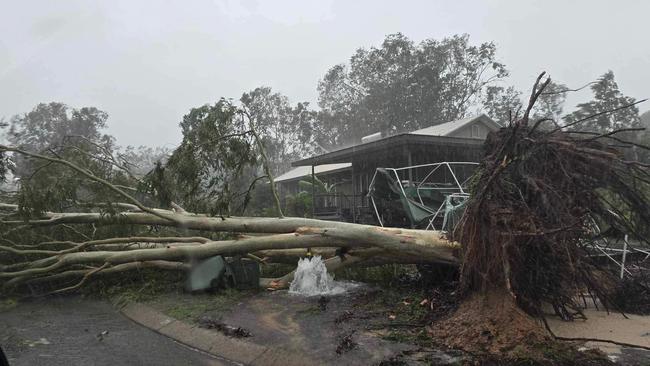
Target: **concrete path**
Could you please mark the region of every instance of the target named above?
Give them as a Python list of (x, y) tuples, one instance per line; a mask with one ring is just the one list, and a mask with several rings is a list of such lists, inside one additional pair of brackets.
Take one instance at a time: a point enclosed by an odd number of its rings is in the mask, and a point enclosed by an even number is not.
[(16, 308), (0, 313), (0, 344), (5, 351), (11, 366), (32, 365), (153, 365), (183, 365), (228, 366), (238, 364), (182, 345), (162, 335), (138, 325), (126, 318), (107, 302), (83, 299), (79, 297), (66, 297), (45, 299), (21, 304)]
[[(548, 323), (554, 334), (561, 337), (578, 338), (591, 338), (615, 341), (645, 347), (650, 347), (650, 316), (642, 316), (630, 314), (626, 316), (616, 312), (608, 312), (591, 307), (584, 310), (587, 320), (576, 320), (572, 322), (565, 322), (554, 316), (548, 317)], [(597, 348), (609, 355), (611, 359), (625, 365), (650, 365), (650, 351), (637, 348), (623, 347), (615, 344), (602, 342), (588, 342), (584, 345), (589, 348)]]

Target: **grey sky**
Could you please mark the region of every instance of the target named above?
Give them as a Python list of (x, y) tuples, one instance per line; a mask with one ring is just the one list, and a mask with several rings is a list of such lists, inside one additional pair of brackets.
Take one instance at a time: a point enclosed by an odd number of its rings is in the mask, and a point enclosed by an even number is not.
[[(176, 145), (181, 137), (178, 122), (190, 108), (225, 97), (237, 98), (245, 91), (265, 84), (289, 96), (292, 101), (316, 101), (316, 84), (330, 66), (346, 61), (356, 48), (378, 45), (388, 33), (401, 32), (416, 41), (462, 33), (470, 34), (472, 42), (494, 41), (498, 44), (499, 57), (511, 71), (510, 83), (527, 93), (539, 70), (549, 71), (555, 80), (576, 87), (594, 79), (609, 69), (613, 70), (623, 93), (637, 98), (650, 97), (650, 45), (647, 38), (650, 33), (650, 1), (555, 1), (347, 1), (331, 0), (314, 2), (305, 0), (287, 1), (95, 1), (81, 0), (59, 1), (3, 1), (0, 23), (0, 118), (29, 111), (39, 102), (60, 101), (75, 107), (95, 106), (110, 113), (109, 130), (121, 145)], [(571, 105), (589, 96), (583, 93), (570, 99)], [(641, 110), (650, 109), (650, 105), (642, 105)]]

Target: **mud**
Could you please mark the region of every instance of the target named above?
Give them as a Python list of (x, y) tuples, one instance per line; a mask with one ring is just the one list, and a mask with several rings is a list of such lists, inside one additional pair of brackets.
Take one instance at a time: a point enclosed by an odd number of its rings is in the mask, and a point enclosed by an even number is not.
[[(463, 359), (460, 354), (391, 339), (391, 329), (405, 325), (425, 331), (423, 326), (409, 324), (406, 315), (377, 303), (376, 299), (385, 295), (381, 289), (361, 286), (345, 294), (323, 297), (305, 297), (290, 294), (286, 291), (268, 292), (259, 293), (242, 301), (227, 311), (210, 311), (203, 314), (232, 326), (247, 329), (252, 335), (245, 340), (268, 346), (280, 347), (297, 355), (304, 354), (330, 365), (378, 365), (396, 359), (404, 365), (428, 365), (434, 360), (434, 364), (455, 364)], [(394, 306), (407, 308), (400, 301)], [(408, 306), (418, 306), (421, 299)]]

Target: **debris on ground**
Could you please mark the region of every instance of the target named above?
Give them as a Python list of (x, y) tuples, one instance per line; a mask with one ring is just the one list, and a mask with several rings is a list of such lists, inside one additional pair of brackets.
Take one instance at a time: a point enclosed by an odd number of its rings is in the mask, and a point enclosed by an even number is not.
[(324, 296), (320, 296), (318, 303), (319, 305), (319, 309), (322, 311), (326, 311), (327, 309), (327, 305), (330, 301), (330, 299), (328, 297)]
[(201, 328), (214, 329), (222, 333), (227, 336), (237, 338), (246, 338), (252, 336), (251, 332), (241, 327), (235, 327), (209, 317), (206, 316), (199, 318), (197, 322)]
[(103, 340), (109, 333), (109, 331), (105, 330), (96, 335), (96, 337), (98, 340), (99, 341), (103, 341)]
[(353, 312), (349, 310), (345, 310), (343, 313), (334, 320), (335, 324), (338, 324), (343, 323), (353, 318), (354, 317), (354, 313)]
[(38, 340), (32, 341), (28, 341), (27, 344), (29, 347), (33, 347), (37, 345), (47, 345), (51, 344), (51, 342), (45, 338), (39, 338)]
[(353, 336), (355, 332), (354, 330), (342, 337), (336, 349), (336, 353), (340, 355), (353, 349), (357, 347), (357, 343), (353, 340)]

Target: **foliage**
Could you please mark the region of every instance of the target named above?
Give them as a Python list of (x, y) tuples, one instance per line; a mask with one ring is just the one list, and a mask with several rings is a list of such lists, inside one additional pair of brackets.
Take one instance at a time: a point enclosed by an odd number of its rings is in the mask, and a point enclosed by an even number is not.
[[(579, 104), (576, 111), (564, 117), (565, 123), (571, 123), (589, 116), (623, 107), (636, 101), (635, 99), (622, 94), (614, 78), (614, 74), (611, 70), (599, 77), (597, 82), (592, 85), (591, 89), (594, 95), (594, 99), (586, 103)], [(639, 127), (640, 123), (639, 115), (639, 111), (636, 105), (610, 113), (604, 113), (581, 124), (577, 128), (589, 131), (603, 133), (618, 129)]]
[[(83, 147), (90, 153), (101, 153), (102, 149), (112, 150), (114, 146), (114, 138), (100, 132), (107, 127), (106, 121), (108, 117), (107, 113), (92, 107), (86, 107), (79, 109), (73, 109), (61, 103), (52, 102), (47, 104), (43, 103), (39, 104), (31, 111), (23, 115), (18, 115), (11, 118), (7, 137), (10, 144), (34, 152), (59, 151), (67, 145), (85, 142)], [(26, 176), (34, 170), (31, 164), (21, 157), (16, 157), (16, 174), (20, 177)], [(69, 140), (81, 140), (81, 142), (73, 142)]]
[(504, 65), (496, 61), (496, 46), (492, 43), (484, 43), (477, 46), (470, 45), (468, 35), (456, 36), (439, 40), (427, 39), (416, 45), (404, 35), (398, 33), (387, 36), (380, 48), (360, 49), (351, 57), (349, 65), (340, 64), (330, 68), (318, 85), (320, 113), (319, 124), (313, 127), (318, 142), (327, 148), (338, 145), (359, 141), (362, 136), (379, 131), (390, 133), (408, 131), (461, 118), (466, 114), (470, 106), (476, 103), (487, 85), (508, 75)]
[(484, 112), (494, 120), (504, 126), (509, 124), (521, 110), (522, 106), (521, 99), (521, 93), (511, 86), (505, 89), (503, 86), (492, 85), (487, 87), (482, 103)]
[(300, 180), (298, 183), (299, 187), (302, 191), (308, 192), (312, 192), (312, 185), (315, 185), (314, 190), (315, 188), (316, 193), (332, 193), (335, 191), (336, 187), (339, 183), (331, 183), (325, 182), (319, 178), (315, 174), (313, 177), (313, 184), (312, 182), (312, 176), (307, 179)]
[(172, 151), (171, 149), (164, 147), (154, 147), (140, 146), (138, 147), (128, 146), (117, 154), (123, 165), (128, 168), (129, 172), (135, 176), (141, 178), (143, 177), (154, 169), (158, 163), (165, 164)]
[[(133, 185), (133, 179), (129, 177), (125, 168), (115, 156), (115, 143), (113, 137), (101, 131), (107, 127), (106, 121), (109, 116), (104, 112), (93, 107), (74, 109), (60, 103), (39, 104), (31, 112), (11, 118), (7, 139), (14, 146), (33, 152), (38, 152), (57, 158), (69, 161), (99, 177), (123, 185)], [(14, 153), (11, 158), (14, 164), (13, 172), (19, 183), (19, 190), (16, 199), (20, 206), (20, 212), (26, 217), (37, 215), (41, 212), (54, 209), (62, 211), (78, 203), (93, 202), (110, 202), (116, 197), (107, 188), (85, 178), (73, 171), (51, 162), (29, 159)]]
[(308, 143), (311, 135), (309, 130), (310, 126), (310, 121), (315, 115), (308, 110), (308, 103), (299, 103), (295, 108), (291, 106), (287, 97), (279, 93), (275, 93), (268, 87), (259, 87), (249, 92), (243, 94), (240, 100), (243, 108), (247, 111), (264, 143), (267, 155), (273, 167), (272, 173), (277, 176), (290, 168), (290, 162), (306, 156), (313, 151)]
[(287, 195), (285, 198), (285, 203), (287, 214), (297, 217), (311, 217), (312, 211), (312, 199), (311, 194), (305, 191), (301, 191), (294, 195)]
[[(511, 86), (506, 88), (498, 85), (491, 85), (486, 87), (482, 102), (482, 108), (485, 113), (503, 126), (505, 126), (519, 118), (524, 109), (524, 106), (521, 99), (522, 93)], [(547, 118), (558, 124), (562, 112), (568, 88), (564, 85), (551, 82), (546, 88), (544, 93), (540, 95), (538, 101), (532, 110), (532, 119), (539, 120), (543, 118)]]
[[(169, 206), (171, 199), (192, 211), (228, 215), (235, 201), (246, 193), (239, 188), (247, 187), (246, 178), (257, 175), (258, 158), (259, 154), (254, 145), (247, 120), (236, 105), (224, 98), (216, 103), (194, 108), (185, 116), (180, 124), (183, 135), (183, 143), (172, 153), (165, 167), (160, 166), (148, 177), (149, 191), (159, 197), (162, 205)], [(163, 196), (162, 191), (169, 192)]]
[(555, 122), (555, 124), (559, 124), (564, 107), (568, 90), (567, 86), (563, 84), (558, 84), (552, 81), (547, 86), (544, 91), (539, 97), (532, 110), (532, 115), (534, 120), (538, 120), (544, 118), (548, 118)]
[[(640, 117), (640, 121), (641, 127), (645, 128), (645, 130), (637, 134), (637, 142), (642, 145), (650, 146), (650, 111), (645, 111)], [(650, 163), (650, 151), (643, 150), (636, 147), (635, 151), (638, 156), (638, 160), (648, 164)]]

